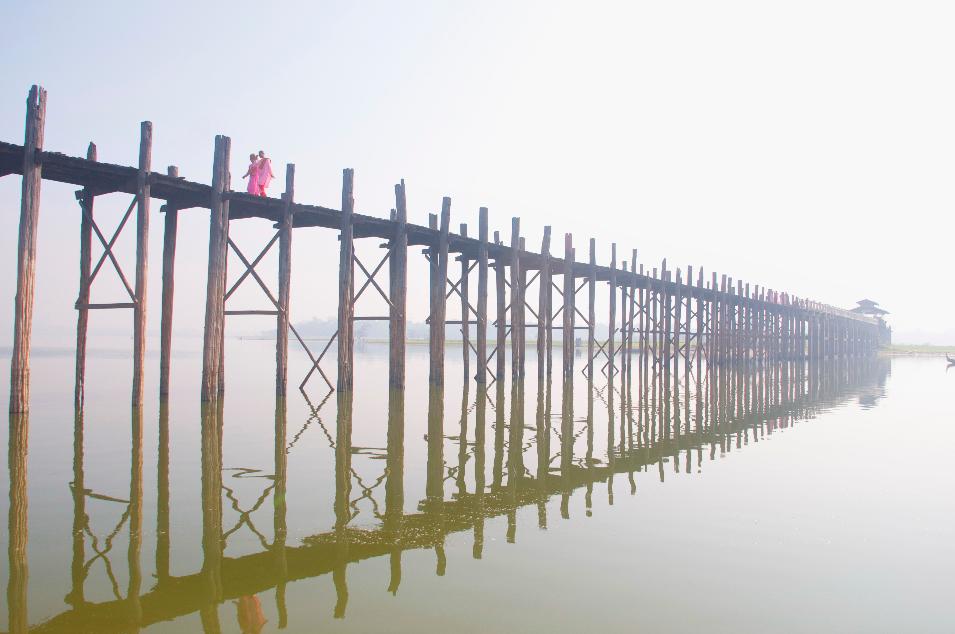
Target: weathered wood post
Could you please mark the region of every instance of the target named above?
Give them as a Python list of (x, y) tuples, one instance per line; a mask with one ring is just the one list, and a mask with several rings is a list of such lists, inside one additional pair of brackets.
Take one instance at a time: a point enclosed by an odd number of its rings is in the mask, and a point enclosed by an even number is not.
[(609, 279), (608, 279), (609, 291), (608, 340), (606, 350), (608, 357), (608, 379), (611, 380), (615, 372), (615, 342), (616, 320), (616, 272), (617, 268), (616, 251), (616, 243), (612, 243), (611, 248), (611, 261), (609, 269)]
[[(505, 267), (503, 255), (498, 251), (495, 261), (496, 305), (496, 368), (495, 377), (497, 381), (502, 381), (506, 370), (505, 345), (507, 333), (507, 319), (505, 285)], [(501, 244), (499, 232), (494, 231), (494, 239), (496, 246)]]
[(626, 401), (625, 384), (628, 374), (631, 360), (627, 353), (628, 331), (628, 290), (630, 285), (630, 281), (628, 265), (626, 261), (621, 262), (622, 273), (618, 278), (620, 292), (619, 296), (620, 304), (620, 364), (621, 408), (626, 407)]
[(205, 318), (203, 344), (203, 360), (201, 394), (201, 402), (212, 402), (218, 398), (219, 368), (222, 360), (221, 345), (224, 322), (224, 274), (227, 251), (227, 234), (229, 219), (229, 201), (224, 195), (230, 184), (229, 166), (231, 141), (229, 137), (217, 135), (215, 139), (215, 147), (210, 209), (210, 229)]
[[(591, 238), (589, 242), (589, 261), (590, 267), (588, 273), (588, 339), (587, 352), (588, 356), (587, 369), (588, 380), (592, 388), (594, 377), (594, 364), (596, 328), (596, 297), (597, 275), (596, 250), (595, 239)], [(592, 415), (590, 418), (592, 423)]]
[[(75, 408), (79, 409), (83, 407), (85, 388), (85, 368), (90, 292), (92, 226), (95, 193), (87, 187), (77, 193), (81, 209), (80, 244), (80, 276), (79, 291), (76, 307), (78, 311), (77, 322), (76, 356), (75, 373), (74, 404)], [(97, 161), (97, 152), (95, 144), (91, 142), (88, 147), (87, 160)]]
[(565, 233), (565, 246), (563, 276), (563, 331), (562, 335), (563, 341), (563, 378), (565, 387), (573, 381), (573, 374), (575, 343), (575, 290), (573, 237), (571, 233)]
[(339, 392), (351, 392), (353, 385), (354, 315), (354, 230), (353, 223), (354, 201), (354, 170), (346, 167), (343, 171), (342, 208), (340, 231), (339, 304), (338, 315), (338, 369), (337, 388)]
[(436, 259), (431, 291), (430, 342), (430, 366), (429, 379), (432, 385), (443, 386), (445, 349), (447, 275), (448, 267), (448, 242), (451, 198), (443, 197), (439, 229), (439, 240), (435, 254)]
[(148, 240), (150, 197), (150, 187), (152, 123), (144, 120), (141, 125), (140, 149), (136, 191), (137, 219), (135, 285), (134, 330), (133, 356), (134, 360), (132, 390), (132, 405), (137, 408), (143, 404), (143, 380), (146, 340)]
[[(461, 300), (461, 318), (463, 375), (464, 384), (467, 385), (470, 379), (470, 315), (469, 288), (469, 260), (463, 252), (460, 257), (461, 267), (461, 275), (459, 283), (459, 292)], [(460, 223), (460, 235), (463, 239), (467, 237), (467, 223)]]
[(28, 93), (23, 152), (23, 169), (17, 259), (17, 280), (15, 301), (14, 336), (11, 357), (11, 382), (9, 408), (11, 413), (21, 413), (29, 410), (30, 353), (36, 264), (36, 250), (41, 184), (41, 158), (44, 134), (46, 101), (46, 90), (35, 84)]
[[(487, 383), (487, 325), (488, 283), (488, 211), (487, 207), (480, 207), (479, 212), (478, 278), (477, 319), (477, 351), (476, 360), (477, 370), (476, 381), (480, 387)], [(478, 398), (482, 403), (484, 399)]]
[[(160, 350), (160, 365), (159, 390), (160, 400), (168, 399), (171, 367), (172, 326), (174, 303), (174, 292), (175, 284), (174, 279), (178, 221), (178, 210), (174, 204), (168, 203), (160, 209), (164, 214), (164, 224), (161, 301)], [(168, 176), (178, 178), (178, 168), (170, 166), (167, 171)], [(80, 302), (88, 302), (88, 295), (86, 299), (81, 298)]]
[(293, 225), (293, 214), (295, 165), (290, 163), (286, 165), (286, 176), (285, 191), (282, 196), (283, 206), (279, 227), (278, 309), (276, 323), (276, 394), (280, 397), (287, 396), (288, 352), (288, 343), (290, 299), (291, 256)]
[(524, 325), (524, 308), (521, 293), (520, 231), (520, 220), (517, 216), (512, 221), (510, 275), (510, 303), (511, 325), (512, 379), (515, 383), (523, 379), (522, 370), (523, 340), (522, 336)]
[(548, 316), (552, 312), (550, 289), (551, 282), (550, 261), (550, 248), (551, 226), (545, 226), (543, 231), (538, 287), (539, 292), (537, 318), (537, 355), (538, 389), (543, 388), (546, 375), (547, 365), (549, 329)]
[(406, 353), (407, 263), (408, 244), (407, 223), (407, 208), (405, 184), (403, 178), (400, 183), (395, 185), (396, 213), (396, 225), (391, 247), (391, 254), (389, 260), (389, 299), (391, 304), (389, 308), (389, 385), (394, 390), (404, 389), (406, 381)]

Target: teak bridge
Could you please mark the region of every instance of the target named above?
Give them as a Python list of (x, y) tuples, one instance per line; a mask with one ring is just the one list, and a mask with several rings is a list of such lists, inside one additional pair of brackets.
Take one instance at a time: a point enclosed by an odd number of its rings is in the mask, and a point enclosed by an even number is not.
[[(629, 266), (623, 257), (618, 263), (616, 244), (609, 265), (598, 265), (594, 239), (589, 240), (589, 262), (577, 262), (572, 234), (565, 234), (563, 257), (551, 254), (550, 227), (545, 229), (540, 253), (527, 251), (518, 218), (513, 218), (509, 246), (498, 235), (488, 236), (488, 210), (481, 207), (477, 237), (470, 237), (464, 224), (457, 235), (450, 231), (451, 198), (443, 198), (440, 215), (431, 214), (428, 227), (408, 223), (404, 182), (395, 185), (395, 207), (387, 219), (355, 213), (353, 170), (344, 169), (341, 210), (294, 202), (294, 165), (288, 164), (282, 198), (258, 197), (230, 190), (230, 138), (220, 135), (215, 138), (212, 184), (205, 185), (180, 178), (174, 166), (165, 175), (151, 171), (152, 123), (142, 122), (138, 167), (99, 163), (92, 142), (85, 159), (43, 150), (46, 91), (34, 85), (28, 96), (24, 145), (0, 143), (0, 175), (22, 174), (22, 186), (14, 337), (11, 367), (10, 413), (27, 412), (29, 403), (29, 363), (41, 184), (44, 179), (77, 185), (81, 214), (76, 376), (76, 403), (83, 404), (86, 335), (90, 309), (132, 309), (134, 332), (132, 406), (142, 405), (146, 334), (148, 237), (151, 199), (162, 199), (165, 218), (161, 302), (160, 397), (168, 395), (177, 221), (179, 211), (195, 208), (211, 210), (201, 392), (204, 403), (216, 401), (224, 386), (223, 335), (226, 315), (271, 314), (277, 319), (276, 393), (286, 395), (289, 332), (298, 339), (312, 362), (304, 383), (317, 372), (331, 389), (333, 385), (320, 363), (337, 338), (337, 390), (350, 394), (353, 382), (354, 323), (358, 320), (388, 320), (390, 328), (390, 387), (404, 388), (408, 246), (423, 245), (430, 269), (430, 383), (443, 386), (446, 324), (459, 324), (464, 338), (464, 376), (469, 379), (471, 351), (476, 359), (475, 380), (480, 386), (504, 378), (506, 371), (505, 344), (510, 338), (512, 379), (523, 379), (526, 329), (537, 328), (538, 373), (551, 373), (552, 331), (561, 330), (563, 376), (573, 374), (576, 333), (586, 335), (587, 362), (581, 371), (592, 380), (598, 370), (608, 377), (629, 369), (634, 351), (666, 371), (681, 355), (693, 357), (698, 369), (703, 362), (719, 365), (745, 360), (818, 359), (869, 355), (878, 347), (878, 320), (715, 274), (707, 281), (702, 270), (658, 268), (646, 271), (632, 250)], [(322, 227), (340, 231), (338, 330), (320, 354), (314, 355), (289, 321), (291, 254), (293, 228)], [(277, 230), (258, 255), (250, 260), (229, 237), (230, 222), (255, 217), (273, 221)], [(115, 232), (108, 239), (95, 220), (95, 197), (118, 192), (134, 196)], [(90, 303), (90, 287), (108, 261), (117, 271), (130, 301), (107, 304)], [(268, 311), (228, 310), (225, 304), (240, 284), (251, 279), (262, 288), (274, 308)], [(131, 284), (112, 250), (116, 240), (134, 215), (136, 236), (135, 273)], [(356, 257), (354, 243), (359, 237), (386, 240), (384, 257), (372, 268)], [(369, 288), (381, 295), (389, 308), (386, 316), (355, 316), (355, 303)], [(256, 266), (277, 241), (279, 253), (277, 293), (256, 272)], [(596, 291), (601, 282), (609, 285), (608, 333), (598, 341)], [(488, 308), (491, 268), (494, 272), (496, 295), (495, 346), (488, 347)], [(246, 268), (231, 286), (227, 285), (226, 265), (230, 248)], [(461, 302), (461, 320), (447, 320), (447, 299), (456, 294)], [(104, 250), (94, 266), (91, 255), (94, 234)], [(460, 261), (460, 274), (449, 279), (451, 253)], [(377, 279), (386, 263), (389, 279), (387, 291)], [(587, 290), (586, 315), (577, 305), (577, 296)], [(534, 307), (528, 291), (536, 283), (538, 299)], [(356, 292), (356, 266), (364, 278)], [(476, 268), (476, 292), (469, 286)]]

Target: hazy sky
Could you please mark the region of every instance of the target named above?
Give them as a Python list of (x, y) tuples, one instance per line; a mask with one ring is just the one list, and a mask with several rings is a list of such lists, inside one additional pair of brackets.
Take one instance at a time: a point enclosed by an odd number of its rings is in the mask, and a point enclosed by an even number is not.
[[(466, 221), (475, 231), (478, 206), (490, 207), (492, 229), (509, 230), (511, 216), (520, 215), (529, 246), (538, 247), (543, 225), (552, 224), (557, 245), (572, 231), (582, 260), (588, 238), (595, 237), (605, 263), (613, 240), (625, 254), (638, 247), (642, 263), (693, 266), (845, 307), (866, 296), (886, 307), (899, 338), (955, 342), (955, 301), (949, 291), (955, 163), (955, 7), (947, 2), (740, 2), (464, 2), (142, 3), (7, 2), (3, 8), (0, 140), (23, 142), (24, 99), (31, 83), (49, 89), (46, 149), (82, 156), (90, 139), (98, 144), (100, 160), (135, 164), (140, 120), (154, 122), (153, 169), (175, 164), (190, 180), (210, 181), (214, 134), (231, 135), (233, 186), (239, 190), (249, 151), (265, 148), (279, 173), (287, 161), (297, 164), (297, 200), (340, 207), (341, 168), (355, 168), (357, 210), (387, 217), (397, 179), (407, 179), (410, 221), (425, 224), (445, 194), (452, 197), (452, 227)], [(70, 186), (43, 183), (37, 294), (37, 343), (73, 335), (78, 277), (78, 209)], [(336, 308), (337, 241), (332, 231), (300, 230), (294, 236), (292, 319), (333, 316)], [(182, 331), (201, 329), (209, 214), (195, 209), (180, 214), (176, 327)], [(0, 295), (10, 302), (0, 313), (0, 343), (11, 340), (20, 177), (0, 178)], [(158, 325), (162, 217), (154, 200), (150, 236), (150, 324)], [(250, 247), (271, 237), (267, 222), (234, 222), (236, 241)], [(411, 319), (422, 319), (426, 311), (421, 257), (413, 257)], [(109, 234), (129, 198), (100, 198), (95, 211)], [(94, 287), (94, 301), (123, 301), (107, 267)], [(128, 327), (130, 314), (94, 314), (94, 328)], [(229, 307), (266, 307), (250, 292)], [(269, 319), (242, 322), (245, 330), (266, 330)], [(360, 249), (369, 260), (382, 253), (368, 240)], [(132, 231), (118, 251), (131, 255)], [(273, 279), (274, 259), (261, 267)]]

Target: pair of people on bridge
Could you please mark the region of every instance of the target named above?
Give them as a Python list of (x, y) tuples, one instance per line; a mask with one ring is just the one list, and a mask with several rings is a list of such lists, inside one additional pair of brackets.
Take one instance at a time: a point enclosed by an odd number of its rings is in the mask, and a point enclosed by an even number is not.
[(274, 176), (272, 171), (271, 162), (264, 152), (260, 150), (258, 154), (250, 154), (250, 163), (246, 173), (242, 176), (249, 179), (247, 190), (249, 194), (266, 197), (266, 190)]

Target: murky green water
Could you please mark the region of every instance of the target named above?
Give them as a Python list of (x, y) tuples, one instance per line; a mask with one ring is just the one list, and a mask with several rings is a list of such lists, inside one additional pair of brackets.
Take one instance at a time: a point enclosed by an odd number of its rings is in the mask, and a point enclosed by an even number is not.
[[(3, 620), (12, 628), (25, 619), (32, 631), (146, 632), (428, 632), (432, 631), (921, 632), (955, 630), (949, 594), (955, 561), (952, 444), (953, 374), (937, 359), (878, 360), (842, 366), (791, 365), (671, 375), (669, 386), (634, 375), (630, 391), (599, 377), (592, 392), (578, 371), (570, 393), (561, 387), (559, 350), (551, 389), (539, 395), (534, 354), (530, 349), (523, 395), (509, 385), (463, 391), (460, 348), (449, 347), (445, 397), (428, 399), (426, 347), (410, 346), (402, 447), (398, 399), (387, 391), (387, 347), (370, 345), (357, 350), (350, 447), (336, 394), (325, 400), (318, 380), (276, 409), (272, 342), (229, 340), (227, 390), (221, 417), (199, 409), (197, 342), (183, 341), (175, 360), (171, 404), (162, 415), (151, 383), (138, 444), (131, 433), (128, 354), (91, 352), (85, 413), (78, 425), (72, 408), (72, 352), (35, 354), (26, 482), (9, 478), (22, 463), (14, 446), (2, 472), (7, 545), (28, 544), (26, 563), (12, 549), (2, 568), (8, 598)], [(289, 381), (295, 385), (308, 367), (294, 354)]]

